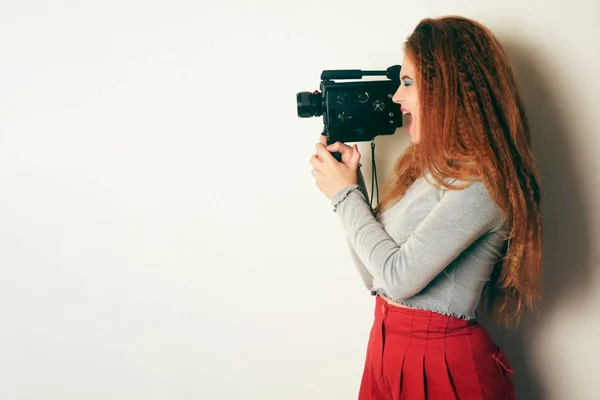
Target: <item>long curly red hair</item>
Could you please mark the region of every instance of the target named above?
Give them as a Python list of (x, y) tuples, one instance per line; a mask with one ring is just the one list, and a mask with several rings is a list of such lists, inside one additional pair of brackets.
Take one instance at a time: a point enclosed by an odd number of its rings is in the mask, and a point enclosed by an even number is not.
[(542, 248), (543, 239), (540, 206), (540, 178), (535, 159), (530, 147), (530, 131), (515, 79), (513, 69), (505, 51), (491, 31), (480, 23), (460, 16), (422, 19), (405, 43), (405, 54), (415, 64), (421, 120), (421, 134), (419, 143), (410, 145), (396, 163), (390, 177), (382, 189), (382, 198), (375, 210), (375, 214), (383, 211), (401, 198), (409, 186), (427, 170), (431, 173), (436, 182), (450, 190), (458, 190), (462, 188), (447, 184), (444, 179), (453, 178), (469, 182), (479, 179), (485, 184), (495, 202), (506, 214), (510, 229), (504, 256), (497, 264), (483, 296), (484, 303), (499, 321), (518, 323), (523, 313), (541, 300)]

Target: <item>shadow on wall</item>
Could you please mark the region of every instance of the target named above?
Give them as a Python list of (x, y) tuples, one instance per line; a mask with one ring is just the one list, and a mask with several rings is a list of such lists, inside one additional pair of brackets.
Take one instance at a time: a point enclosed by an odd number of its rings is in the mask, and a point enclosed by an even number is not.
[(535, 48), (526, 47), (521, 43), (501, 40), (514, 66), (531, 128), (533, 149), (542, 175), (542, 215), (544, 227), (544, 269), (543, 288), (544, 302), (542, 312), (537, 318), (529, 314), (525, 316), (516, 332), (506, 335), (504, 330), (493, 325), (489, 318), (482, 315), (482, 322), (507, 355), (515, 372), (514, 379), (518, 399), (538, 400), (552, 397), (546, 390), (541, 372), (534, 369), (532, 359), (532, 340), (544, 333), (538, 329), (557, 309), (560, 303), (577, 292), (587, 290), (591, 269), (589, 228), (586, 223), (587, 215), (580, 195), (582, 184), (573, 168), (573, 155), (569, 149), (570, 133), (567, 128), (558, 95), (550, 92), (546, 82), (556, 78), (542, 72), (547, 70), (542, 59), (536, 56)]

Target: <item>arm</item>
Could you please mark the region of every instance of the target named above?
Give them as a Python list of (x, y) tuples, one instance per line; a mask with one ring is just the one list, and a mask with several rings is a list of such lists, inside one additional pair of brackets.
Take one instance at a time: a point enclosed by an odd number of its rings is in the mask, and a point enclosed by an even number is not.
[[(364, 286), (371, 291), (373, 290), (373, 277), (366, 268), (356, 253), (355, 249), (354, 249), (350, 240), (347, 240), (347, 244), (350, 251), (351, 257), (353, 262), (357, 269), (359, 273)], [(358, 176), (358, 185), (360, 188), (360, 190), (363, 195), (366, 202), (369, 197), (364, 178), (362, 174), (360, 164), (357, 172)]]
[(361, 279), (363, 283), (364, 287), (370, 291), (374, 290), (373, 285), (373, 277), (362, 262), (358, 256), (350, 241), (348, 239), (347, 243), (350, 253), (353, 262), (360, 275)]
[(475, 182), (465, 189), (447, 191), (439, 202), (404, 243), (396, 243), (371, 213), (370, 209), (357, 185), (351, 185), (339, 191), (332, 199), (349, 241), (371, 276), (381, 279), (385, 291), (394, 299), (406, 299), (418, 293), (461, 253), (477, 239), (488, 231), (499, 227), (503, 221), (500, 210), (492, 200), (481, 182)]
[(368, 200), (369, 196), (361, 169), (361, 165), (359, 163), (359, 167), (357, 171), (357, 176), (358, 184), (360, 187), (361, 192), (366, 200)]

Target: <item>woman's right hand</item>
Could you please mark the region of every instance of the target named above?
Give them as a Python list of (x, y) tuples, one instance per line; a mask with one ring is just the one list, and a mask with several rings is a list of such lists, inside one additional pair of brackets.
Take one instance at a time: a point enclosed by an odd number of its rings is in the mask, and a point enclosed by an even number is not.
[[(334, 143), (330, 145), (327, 145), (327, 137), (321, 134), (320, 138), (320, 142), (325, 146), (328, 151), (333, 152), (337, 152), (341, 153), (341, 160), (343, 164), (349, 165), (351, 161), (353, 152), (353, 147), (347, 145), (339, 141)], [(356, 145), (353, 146), (356, 147)]]

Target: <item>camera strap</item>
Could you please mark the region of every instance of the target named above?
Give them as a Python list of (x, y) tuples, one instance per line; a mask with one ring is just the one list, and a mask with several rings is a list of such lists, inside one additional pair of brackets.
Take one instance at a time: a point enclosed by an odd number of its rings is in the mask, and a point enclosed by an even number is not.
[(371, 181), (372, 183), (371, 191), (370, 206), (373, 211), (374, 190), (376, 189), (377, 195), (377, 201), (379, 204), (379, 188), (377, 174), (375, 156), (375, 141), (374, 137), (371, 141), (371, 150), (372, 172), (372, 177)]

